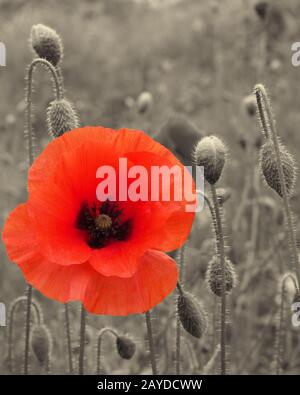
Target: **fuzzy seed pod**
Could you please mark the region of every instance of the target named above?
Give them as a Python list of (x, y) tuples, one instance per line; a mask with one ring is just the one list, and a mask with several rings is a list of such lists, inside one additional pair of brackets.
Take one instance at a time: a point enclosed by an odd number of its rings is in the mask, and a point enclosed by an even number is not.
[(247, 114), (251, 117), (253, 117), (256, 113), (257, 106), (256, 103), (256, 98), (254, 94), (252, 94), (245, 97), (244, 96), (243, 102), (243, 106)]
[(49, 364), (52, 344), (51, 339), (51, 335), (48, 329), (45, 325), (40, 325), (34, 327), (31, 334), (31, 346), (34, 353), (37, 359), (41, 366), (45, 366)]
[(78, 117), (75, 111), (71, 102), (65, 99), (61, 99), (59, 100), (55, 100), (50, 103), (47, 110), (47, 118), (48, 130), (50, 134), (55, 138), (61, 136), (66, 132), (74, 129), (79, 127)]
[(142, 114), (143, 114), (149, 111), (152, 106), (153, 102), (153, 97), (151, 93), (146, 91), (143, 91), (139, 96), (137, 100), (137, 108), (139, 113)]
[[(215, 255), (211, 260), (208, 266), (206, 278), (207, 283), (209, 287), (213, 294), (220, 297), (222, 296), (222, 271), (220, 259)], [(237, 279), (236, 273), (233, 265), (229, 259), (226, 259), (225, 264), (225, 284), (226, 294), (230, 293), (232, 289), (236, 286)]]
[(63, 48), (60, 36), (56, 32), (56, 31), (42, 24), (38, 24), (33, 26), (32, 25), (31, 34), (31, 44), (33, 48), (39, 57), (45, 59), (50, 62), (55, 67), (60, 61), (63, 55)]
[(193, 296), (188, 293), (184, 292), (184, 293), (180, 294), (178, 298), (178, 303), (177, 305), (179, 318), (181, 323), (183, 327), (188, 333), (197, 338), (201, 338), (205, 332), (207, 328), (207, 318), (206, 313), (202, 306), (197, 302)]
[(231, 190), (227, 188), (217, 188), (216, 190), (217, 196), (219, 203), (219, 204), (223, 205), (229, 198), (230, 200), (231, 194)]
[[(261, 171), (267, 184), (274, 190), (282, 197), (282, 193), (280, 180), (277, 163), (273, 145), (271, 141), (267, 141), (262, 147), (260, 153), (260, 163)], [(287, 193), (289, 197), (293, 194), (293, 191), (296, 178), (296, 165), (294, 160), (292, 156), (284, 146), (280, 144), (280, 153), (285, 181)]]
[(121, 358), (126, 359), (130, 359), (132, 358), (134, 354), (136, 349), (136, 345), (133, 341), (133, 340), (128, 337), (122, 336), (118, 336), (116, 340), (116, 344), (117, 350)]
[(264, 1), (260, 1), (256, 3), (254, 8), (258, 16), (263, 20), (265, 20), (267, 15), (268, 7), (269, 7), (268, 2)]
[(204, 167), (204, 176), (207, 182), (212, 185), (216, 183), (219, 179), (222, 173), (226, 158), (226, 148), (222, 141), (218, 137), (212, 136), (208, 136), (200, 140), (196, 146), (194, 154), (196, 165)]

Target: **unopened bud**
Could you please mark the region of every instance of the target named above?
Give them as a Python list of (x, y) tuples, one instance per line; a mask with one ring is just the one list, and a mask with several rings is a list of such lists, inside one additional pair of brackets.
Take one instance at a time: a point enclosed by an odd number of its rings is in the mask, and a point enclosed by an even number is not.
[(56, 31), (42, 24), (38, 24), (33, 26), (32, 25), (31, 34), (31, 43), (33, 48), (39, 57), (45, 59), (50, 62), (55, 67), (60, 61), (63, 55), (63, 48), (60, 36), (56, 32)]
[(60, 100), (55, 100), (50, 103), (47, 112), (47, 118), (48, 130), (51, 135), (55, 138), (61, 136), (66, 132), (74, 129), (78, 127), (79, 123), (77, 115), (75, 111), (71, 102), (65, 99), (58, 99)]
[(51, 350), (51, 336), (49, 330), (43, 325), (38, 325), (40, 326), (35, 326), (32, 331), (31, 338), (31, 346), (34, 353), (39, 363), (43, 366), (49, 363), (50, 356)]
[(183, 327), (188, 333), (197, 338), (201, 338), (205, 332), (207, 328), (207, 318), (206, 313), (202, 306), (197, 302), (193, 296), (188, 293), (184, 292), (179, 294), (178, 301), (178, 313), (180, 321)]
[[(214, 256), (210, 262), (208, 266), (206, 278), (209, 288), (215, 295), (221, 297), (222, 295), (222, 271), (221, 262), (218, 256)], [(230, 293), (232, 289), (236, 286), (237, 279), (236, 274), (234, 267), (230, 261), (226, 258), (225, 265), (225, 289), (226, 293)]]
[(130, 359), (132, 358), (134, 354), (136, 349), (136, 345), (133, 341), (133, 340), (128, 337), (122, 336), (118, 336), (116, 340), (116, 342), (117, 350), (121, 358), (126, 359)]
[(194, 154), (196, 165), (204, 167), (204, 176), (207, 182), (212, 185), (216, 183), (219, 179), (222, 173), (226, 158), (226, 148), (224, 144), (218, 137), (212, 136), (208, 136), (200, 140), (196, 146)]
[[(276, 157), (273, 145), (271, 141), (267, 141), (261, 148), (260, 157), (260, 165), (262, 173), (267, 184), (280, 195), (282, 198), (283, 196), (277, 162)], [(289, 197), (293, 194), (293, 191), (296, 178), (296, 165), (294, 160), (292, 156), (284, 146), (280, 145), (279, 147), (280, 155), (284, 176), (287, 193)]]

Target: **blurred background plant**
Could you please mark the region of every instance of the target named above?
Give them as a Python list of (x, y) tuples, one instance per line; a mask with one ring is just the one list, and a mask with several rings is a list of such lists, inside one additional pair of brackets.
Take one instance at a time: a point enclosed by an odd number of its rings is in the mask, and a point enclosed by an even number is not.
[[(268, 88), (276, 116), (279, 133), (290, 152), (297, 158), (300, 152), (298, 79), (300, 70), (291, 65), (291, 44), (300, 39), (300, 6), (296, 0), (259, 2), (250, 0), (199, 1), (195, 0), (51, 0), (0, 0), (0, 36), (7, 49), (7, 66), (0, 69), (1, 102), (0, 109), (0, 218), (1, 228), (9, 212), (26, 197), (27, 161), (23, 132), (25, 111), (24, 92), (25, 67), (33, 59), (27, 44), (32, 25), (42, 23), (55, 29), (62, 37), (64, 46), (63, 72), (66, 97), (70, 97), (79, 113), (81, 124), (142, 129), (166, 145), (185, 163), (191, 163), (191, 151), (202, 135), (215, 134), (223, 139), (231, 150), (224, 174), (217, 186), (231, 192), (223, 203), (229, 241), (226, 254), (236, 269), (240, 283), (227, 298), (231, 324), (227, 329), (227, 341), (230, 346), (230, 373), (274, 373), (273, 365), (279, 308), (277, 285), (282, 275), (290, 270), (287, 241), (284, 231), (281, 199), (266, 188), (260, 187), (255, 170), (261, 139), (251, 95), (255, 83), (263, 82)], [(219, 306), (205, 285), (205, 274), (215, 250), (209, 208), (205, 208), (197, 217), (185, 254), (185, 275), (184, 288), (204, 304), (207, 311), (207, 332), (199, 339), (182, 330), (181, 353), (181, 373), (217, 372), (215, 359), (219, 358), (219, 341), (217, 319)], [(144, 346), (146, 333), (140, 330), (145, 321), (141, 315), (126, 318), (89, 316), (86, 337), (86, 372), (95, 372), (95, 341), (101, 328), (112, 327), (119, 333), (129, 333), (137, 342), (135, 352), (130, 361), (120, 358), (116, 346), (111, 352), (111, 341), (103, 342), (101, 350), (106, 372), (121, 373), (150, 373), (149, 357)], [(31, 340), (31, 372), (41, 373), (50, 368), (47, 358), (51, 356), (51, 373), (68, 373), (69, 367), (66, 351), (63, 309), (34, 290), (34, 298), (43, 308), (43, 323), (32, 317), (36, 335)], [(172, 296), (155, 308), (155, 346), (159, 353), (159, 372), (174, 373), (174, 339), (176, 328)], [(46, 110), (53, 99), (49, 77), (43, 70), (35, 70), (35, 86), (39, 88), (34, 95), (35, 110), (34, 127), (37, 137), (37, 153), (50, 141), (47, 131)], [(290, 308), (285, 306), (284, 353), (280, 361), (280, 374), (300, 373), (299, 329), (291, 327)], [(0, 283), (0, 300), (8, 306), (24, 292), (24, 280), (17, 267), (8, 263), (5, 250), (1, 247)], [(22, 370), (24, 311), (22, 302), (16, 310), (13, 335), (14, 353), (14, 373)], [(75, 362), (78, 358), (79, 318), (78, 304), (73, 303), (68, 307), (72, 326), (72, 351)], [(0, 373), (11, 373), (5, 330), (0, 327)], [(299, 237), (299, 184), (297, 182), (291, 204)]]

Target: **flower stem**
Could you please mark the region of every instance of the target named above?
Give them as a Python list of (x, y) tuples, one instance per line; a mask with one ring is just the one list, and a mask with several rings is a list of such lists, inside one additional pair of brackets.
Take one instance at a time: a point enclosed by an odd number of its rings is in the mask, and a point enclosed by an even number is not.
[(211, 189), (212, 197), (214, 208), (216, 223), (216, 227), (218, 234), (218, 253), (220, 258), (221, 270), (221, 281), (222, 285), (221, 294), (221, 335), (220, 339), (221, 355), (221, 374), (224, 375), (226, 374), (226, 297), (225, 280), (226, 282), (225, 273), (225, 247), (223, 230), (222, 223), (221, 212), (217, 196), (215, 185), (211, 185)]
[(27, 303), (26, 310), (25, 331), (25, 340), (24, 361), (24, 375), (28, 375), (29, 371), (29, 349), (30, 331), (31, 313), (32, 293), (32, 286), (28, 284), (27, 293)]
[(113, 336), (118, 337), (118, 334), (113, 329), (106, 327), (101, 329), (98, 335), (97, 346), (97, 365), (96, 374), (100, 375), (101, 369), (101, 351), (102, 341), (103, 335), (107, 332), (111, 333)]
[[(278, 137), (276, 126), (273, 118), (271, 112), (271, 108), (270, 103), (263, 85), (255, 85), (255, 92), (258, 105), (259, 107), (259, 103), (263, 102), (263, 106), (265, 111), (259, 111), (261, 117), (262, 125), (264, 126), (262, 119), (268, 119), (269, 130), (273, 141), (275, 152), (280, 182), (283, 200), (284, 210), (287, 224), (287, 228), (289, 243), (290, 258), (295, 272), (297, 277), (298, 284), (300, 284), (300, 269), (298, 257), (298, 253), (295, 229), (286, 186), (282, 163), (280, 152), (279, 142)], [(268, 132), (266, 128), (265, 132), (268, 137)]]
[(60, 99), (62, 95), (62, 91), (59, 78), (56, 70), (52, 64), (46, 60), (38, 58), (33, 60), (30, 65), (28, 69), (27, 77), (26, 96), (26, 129), (28, 141), (29, 159), (29, 166), (31, 166), (33, 162), (34, 158), (34, 134), (32, 126), (32, 93), (33, 73), (36, 66), (39, 65), (45, 66), (51, 73), (53, 78), (56, 98)]
[[(181, 373), (180, 365), (181, 349), (181, 324), (178, 313), (176, 319), (176, 340), (175, 361), (175, 369), (176, 375), (180, 375)], [(180, 294), (182, 294), (181, 285), (183, 281), (184, 269), (185, 253), (186, 249), (186, 245), (184, 245), (180, 248), (179, 253), (179, 278), (180, 282), (177, 286), (179, 295)], [(177, 310), (177, 298), (175, 298), (175, 307)]]
[[(14, 368), (13, 351), (13, 340), (14, 318), (17, 307), (24, 302), (26, 303), (27, 301), (27, 297), (25, 296), (21, 296), (14, 300), (11, 307), (9, 316), (8, 337), (8, 367), (10, 372), (13, 373)], [(34, 308), (33, 313), (34, 311), (34, 320), (37, 325), (40, 325), (42, 320), (41, 313), (39, 308), (37, 304), (32, 300), (31, 304)]]
[[(26, 96), (26, 129), (28, 141), (29, 165), (30, 167), (32, 165), (34, 158), (34, 135), (32, 125), (32, 80), (34, 68), (39, 64), (46, 66), (51, 73), (55, 84), (55, 89), (56, 97), (59, 98), (61, 97), (61, 91), (59, 81), (56, 70), (51, 63), (44, 59), (38, 59), (33, 60), (28, 69), (27, 79)], [(29, 362), (29, 349), (30, 329), (31, 313), (32, 291), (32, 286), (28, 284), (27, 295), (26, 320), (25, 327), (25, 340), (24, 363), (24, 374), (27, 375), (29, 368), (28, 366)]]
[(152, 325), (152, 319), (151, 315), (150, 310), (145, 313), (147, 331), (149, 346), (150, 356), (152, 371), (153, 375), (157, 375), (158, 374), (156, 362), (155, 350), (154, 345), (154, 341)]
[(70, 374), (74, 374), (73, 365), (72, 351), (71, 340), (71, 331), (70, 324), (69, 311), (69, 307), (67, 303), (66, 303), (64, 307), (65, 319), (66, 330), (67, 344), (68, 354), (69, 370)]
[(79, 375), (83, 375), (84, 373), (84, 358), (85, 340), (86, 320), (86, 312), (84, 307), (82, 304), (81, 309), (81, 311), (80, 338), (79, 360)]
[(276, 331), (275, 354), (275, 364), (276, 372), (275, 370), (276, 375), (280, 375), (281, 371), (282, 361), (285, 351), (285, 344), (284, 344), (286, 329), (286, 324), (284, 315), (285, 311), (285, 305), (286, 291), (285, 286), (288, 279), (292, 280), (296, 293), (300, 292), (298, 286), (296, 279), (293, 274), (287, 273), (282, 279), (280, 293), (280, 304), (279, 321), (278, 326)]

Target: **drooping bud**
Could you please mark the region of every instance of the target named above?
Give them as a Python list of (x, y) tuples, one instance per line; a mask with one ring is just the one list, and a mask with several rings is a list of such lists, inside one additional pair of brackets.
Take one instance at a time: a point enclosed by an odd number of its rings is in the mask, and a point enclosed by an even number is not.
[[(206, 280), (210, 290), (217, 296), (222, 297), (222, 270), (221, 263), (219, 257), (214, 256), (209, 263), (207, 271)], [(226, 293), (230, 293), (232, 289), (236, 286), (237, 278), (235, 270), (233, 265), (230, 260), (226, 258), (225, 265), (225, 287)]]
[(117, 350), (121, 358), (126, 359), (130, 359), (132, 358), (134, 354), (136, 349), (136, 345), (131, 338), (130, 338), (126, 336), (118, 336), (116, 340), (116, 344)]
[(75, 111), (71, 102), (66, 99), (58, 99), (60, 100), (55, 100), (50, 103), (47, 109), (47, 118), (48, 130), (51, 135), (55, 138), (61, 136), (66, 132), (74, 129), (79, 127), (79, 122), (78, 117)]
[(31, 346), (34, 353), (38, 361), (41, 366), (45, 366), (49, 364), (52, 344), (51, 337), (51, 335), (48, 329), (45, 325), (40, 325), (34, 327), (31, 334)]
[(144, 91), (138, 96), (137, 103), (137, 108), (139, 113), (142, 114), (143, 114), (149, 111), (152, 106), (153, 102), (153, 97), (151, 93), (146, 91)]
[[(262, 146), (260, 153), (260, 163), (261, 171), (267, 184), (274, 190), (278, 193), (280, 197), (283, 197), (279, 174), (277, 161), (272, 142), (268, 141)], [(282, 165), (287, 193), (289, 197), (293, 194), (293, 191), (296, 178), (296, 165), (292, 155), (288, 151), (281, 143), (279, 147)]]
[(217, 188), (216, 191), (219, 204), (223, 205), (229, 198), (230, 200), (231, 194), (231, 190), (228, 188)]
[(247, 114), (251, 117), (253, 117), (256, 113), (256, 107), (257, 109), (256, 103), (256, 99), (254, 94), (252, 94), (245, 97), (244, 96), (243, 102), (243, 106)]
[(207, 182), (212, 185), (216, 183), (219, 179), (222, 173), (224, 166), (226, 158), (226, 148), (224, 144), (218, 137), (214, 136), (207, 136), (199, 141), (195, 148), (194, 155), (196, 165), (204, 167), (204, 176)]
[(190, 294), (185, 292), (181, 292), (179, 296), (177, 305), (179, 318), (181, 323), (183, 327), (188, 333), (197, 338), (201, 338), (205, 332), (207, 328), (207, 318), (206, 313), (201, 304), (196, 301), (194, 297)]
[(31, 33), (31, 43), (33, 48), (39, 57), (45, 59), (50, 62), (55, 67), (60, 61), (63, 55), (63, 48), (60, 36), (56, 32), (56, 31), (49, 27), (42, 24), (39, 24), (32, 26)]
[(257, 14), (262, 20), (265, 20), (266, 18), (269, 5), (267, 1), (258, 1), (255, 5), (255, 7), (254, 7)]

